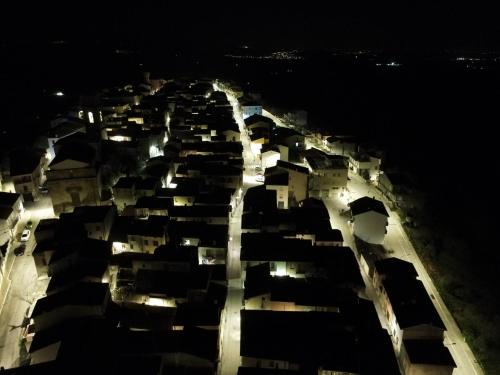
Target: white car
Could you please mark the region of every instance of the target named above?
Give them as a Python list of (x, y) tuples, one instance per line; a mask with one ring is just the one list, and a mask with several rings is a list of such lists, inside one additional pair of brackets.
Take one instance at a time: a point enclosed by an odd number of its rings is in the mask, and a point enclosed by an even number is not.
[(29, 239), (31, 232), (29, 229), (25, 229), (25, 231), (24, 229), (21, 235), (21, 242), (27, 242)]
[(259, 182), (264, 182), (265, 180), (265, 176), (261, 174), (257, 174), (255, 178), (256, 181)]

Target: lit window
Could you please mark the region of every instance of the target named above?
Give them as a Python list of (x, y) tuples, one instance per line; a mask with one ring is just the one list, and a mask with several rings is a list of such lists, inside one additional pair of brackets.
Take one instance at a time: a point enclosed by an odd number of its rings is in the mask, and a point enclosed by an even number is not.
[(90, 123), (94, 123), (94, 119), (93, 114), (92, 112), (88, 112), (88, 118)]

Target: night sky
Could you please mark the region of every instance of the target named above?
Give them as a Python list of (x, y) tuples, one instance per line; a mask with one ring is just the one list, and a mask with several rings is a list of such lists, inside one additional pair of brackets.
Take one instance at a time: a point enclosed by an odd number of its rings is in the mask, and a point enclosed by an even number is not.
[(500, 49), (500, 25), (496, 20), (494, 10), (474, 3), (467, 7), (454, 5), (432, 4), (405, 5), (368, 6), (359, 2), (349, 2), (349, 6), (316, 1), (293, 6), (292, 2), (274, 2), (250, 1), (246, 2), (217, 2), (217, 6), (211, 2), (180, 4), (182, 2), (167, 2), (152, 5), (141, 2), (137, 5), (115, 2), (113, 7), (109, 5), (104, 6), (90, 3), (48, 5), (47, 1), (40, 5), (17, 3), (1, 24), (1, 36), (4, 41), (20, 40), (25, 41), (53, 39), (122, 39), (142, 44), (161, 42), (164, 47), (208, 48), (229, 47), (245, 44), (255, 46), (274, 48), (361, 48), (395, 50), (425, 50), (464, 49), (469, 50)]

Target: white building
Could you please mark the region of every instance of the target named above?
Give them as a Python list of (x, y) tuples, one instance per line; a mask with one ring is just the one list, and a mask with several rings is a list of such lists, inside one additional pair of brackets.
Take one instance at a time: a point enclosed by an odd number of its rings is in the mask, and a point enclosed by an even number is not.
[(262, 105), (256, 102), (248, 101), (246, 101), (241, 104), (243, 116), (244, 120), (245, 119), (253, 115), (262, 115)]
[(349, 204), (351, 211), (353, 227), (353, 233), (363, 241), (374, 244), (382, 244), (384, 240), (388, 223), (388, 219), (389, 215), (383, 203), (375, 199), (365, 196), (354, 201)]

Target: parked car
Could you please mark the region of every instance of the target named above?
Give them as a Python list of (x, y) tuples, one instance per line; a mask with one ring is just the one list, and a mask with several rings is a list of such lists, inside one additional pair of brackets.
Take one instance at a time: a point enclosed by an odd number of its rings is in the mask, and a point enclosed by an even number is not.
[(33, 225), (33, 223), (30, 219), (30, 221), (28, 221), (25, 227), (25, 229), (27, 229), (31, 230)]
[(259, 182), (264, 182), (265, 180), (265, 178), (263, 174), (257, 174), (255, 178), (256, 181)]
[(25, 229), (25, 231), (24, 229), (21, 235), (21, 242), (27, 242), (29, 240), (31, 232), (29, 229)]
[(48, 189), (46, 186), (39, 186), (38, 190), (39, 190), (40, 193), (44, 194), (48, 193), (49, 190)]
[(26, 247), (25, 244), (22, 244), (15, 249), (14, 250), (14, 255), (16, 256), (20, 256), (24, 255)]

